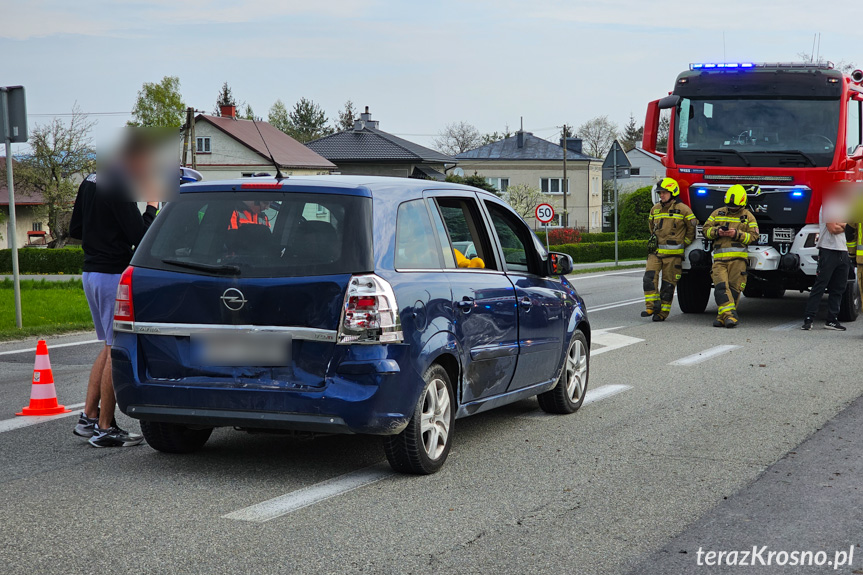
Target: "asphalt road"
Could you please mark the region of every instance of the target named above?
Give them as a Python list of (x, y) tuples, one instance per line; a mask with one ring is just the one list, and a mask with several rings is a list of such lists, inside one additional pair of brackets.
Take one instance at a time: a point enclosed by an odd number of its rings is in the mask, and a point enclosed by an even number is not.
[[(716, 550), (771, 544), (773, 548), (831, 550), (862, 543), (859, 468), (849, 445), (863, 445), (858, 404), (836, 417), (863, 393), (863, 381), (857, 376), (863, 321), (850, 324), (846, 334), (823, 330), (799, 331), (806, 295), (791, 294), (780, 300), (742, 300), (740, 326), (734, 330), (712, 328), (712, 315), (682, 315), (676, 305), (669, 320), (659, 325), (640, 318), (641, 272), (636, 270), (575, 277), (574, 282), (587, 301), (594, 337), (588, 404), (572, 416), (544, 416), (532, 399), (457, 422), (453, 449), (443, 471), (425, 478), (388, 474), (378, 438), (339, 436), (305, 439), (217, 430), (203, 451), (189, 456), (167, 456), (148, 447), (96, 450), (70, 433), (76, 417), (65, 417), (10, 430), (7, 422), (28, 400), (33, 353), (4, 353), (33, 346), (33, 342), (0, 344), (0, 572), (5, 574), (172, 573), (698, 573), (710, 568), (696, 566), (697, 547)], [(80, 404), (97, 344), (52, 347), (93, 338), (88, 334), (49, 341), (60, 402)], [(853, 566), (836, 570), (824, 567), (811, 572), (863, 570), (863, 550), (859, 550)], [(794, 568), (760, 567), (759, 573), (798, 573)], [(776, 484), (776, 468), (794, 478)], [(121, 423), (137, 430), (137, 423), (120, 416)], [(839, 477), (851, 482), (839, 490)]]

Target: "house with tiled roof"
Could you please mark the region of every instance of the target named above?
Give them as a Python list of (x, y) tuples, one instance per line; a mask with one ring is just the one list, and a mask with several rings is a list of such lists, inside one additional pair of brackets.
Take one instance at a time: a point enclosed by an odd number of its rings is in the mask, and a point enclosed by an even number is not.
[[(15, 233), (18, 247), (29, 245), (45, 245), (49, 239), (49, 230), (47, 224), (47, 212), (44, 208), (45, 202), (40, 192), (29, 188), (16, 178), (15, 186), (16, 228)], [(0, 221), (4, 222), (0, 228), (0, 249), (9, 249), (9, 236), (13, 232), (9, 218), (10, 200), (5, 175), (0, 183)], [(0, 155), (0, 162), (5, 166), (6, 158)]]
[(307, 143), (307, 147), (334, 163), (341, 174), (408, 177), (440, 180), (444, 180), (446, 171), (456, 165), (458, 161), (453, 157), (422, 146), (380, 130), (378, 120), (373, 121), (367, 105), (364, 112), (355, 121), (352, 129), (335, 133)]
[(254, 121), (237, 118), (235, 106), (222, 106), (221, 117), (202, 114), (195, 117), (195, 135), (196, 169), (201, 172), (205, 180), (227, 179), (252, 176), (261, 172), (275, 175), (276, 169), (271, 158), (271, 154), (284, 176), (330, 174), (337, 166), (265, 121)]
[[(531, 133), (520, 130), (515, 135), (457, 155), (459, 166), (466, 173), (477, 173), (503, 192), (510, 185), (525, 184), (540, 190), (544, 201), (554, 207), (556, 216), (550, 227), (570, 227), (584, 229), (590, 232), (602, 231), (602, 161), (583, 152), (581, 139), (570, 137), (558, 144), (535, 136)], [(567, 163), (567, 183), (563, 182), (563, 162), (565, 152)], [(532, 218), (528, 218), (527, 222), (536, 229), (542, 229), (542, 225)], [(564, 193), (566, 189), (566, 219), (564, 216)]]

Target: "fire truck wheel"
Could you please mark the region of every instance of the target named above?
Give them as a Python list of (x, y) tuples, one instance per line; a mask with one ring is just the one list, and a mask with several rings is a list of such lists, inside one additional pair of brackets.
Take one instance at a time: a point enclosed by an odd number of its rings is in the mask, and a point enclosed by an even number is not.
[(678, 293), (678, 302), (683, 313), (704, 313), (710, 298), (712, 283), (709, 273), (702, 271), (690, 270), (682, 275), (678, 283), (677, 289)]
[(852, 322), (856, 320), (861, 311), (861, 301), (860, 292), (857, 284), (857, 280), (849, 280), (842, 298), (839, 315), (839, 320), (845, 322)]

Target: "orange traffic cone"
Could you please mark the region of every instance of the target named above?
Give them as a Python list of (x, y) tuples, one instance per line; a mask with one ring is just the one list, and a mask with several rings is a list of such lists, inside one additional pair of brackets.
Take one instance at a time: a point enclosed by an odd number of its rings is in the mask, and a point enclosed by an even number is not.
[(37, 345), (35, 364), (34, 368), (30, 402), (29, 406), (23, 408), (22, 412), (15, 414), (21, 416), (36, 416), (53, 415), (71, 412), (62, 405), (58, 404), (51, 366), (46, 341), (40, 340)]

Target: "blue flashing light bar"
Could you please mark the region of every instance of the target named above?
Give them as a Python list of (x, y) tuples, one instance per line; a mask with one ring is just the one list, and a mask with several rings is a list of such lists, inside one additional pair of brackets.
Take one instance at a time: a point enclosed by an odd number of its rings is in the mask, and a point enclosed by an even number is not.
[(833, 69), (833, 63), (828, 61), (820, 61), (816, 62), (787, 62), (765, 63), (743, 62), (703, 63), (690, 63), (690, 70), (717, 69), (727, 69), (734, 70), (760, 68), (782, 68), (805, 69)]
[(727, 62), (725, 63), (694, 63), (690, 64), (690, 70), (713, 69), (748, 69), (755, 68), (756, 64), (749, 62)]
[(804, 196), (804, 192), (801, 190), (795, 190), (791, 192), (791, 196), (794, 197), (802, 197)]
[(706, 195), (707, 193), (707, 189), (703, 188), (697, 188), (696, 190), (696, 194), (699, 195)]

